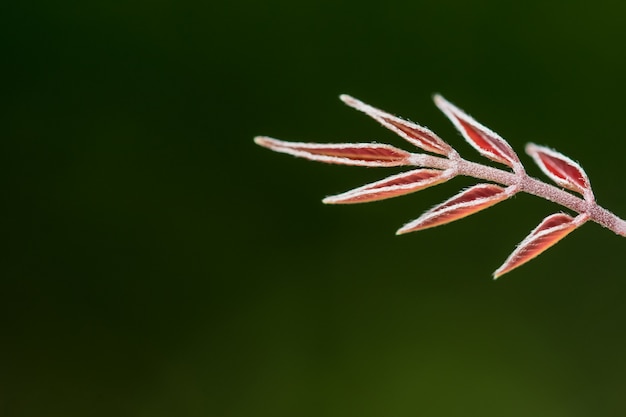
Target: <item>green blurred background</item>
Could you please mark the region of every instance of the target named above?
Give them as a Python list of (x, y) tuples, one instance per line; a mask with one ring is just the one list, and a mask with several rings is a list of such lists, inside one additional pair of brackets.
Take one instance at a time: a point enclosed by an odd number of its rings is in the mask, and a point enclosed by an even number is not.
[[(257, 1), (23, 1), (0, 5), (2, 65), (0, 129), (4, 173), (2, 235), (5, 245), (0, 282), (0, 416), (399, 416), (622, 416), (626, 414), (626, 287), (623, 264), (626, 240), (594, 224), (583, 227), (538, 259), (493, 283), (490, 274), (541, 219), (561, 208), (526, 194), (449, 226), (396, 238), (395, 229), (474, 181), (461, 179), (406, 197), (365, 205), (323, 206), (321, 198), (386, 176), (394, 170), (328, 166), (273, 153), (252, 144), (255, 134), (300, 141), (381, 141), (411, 149), (405, 142), (336, 99), (342, 92), (431, 127), (471, 160), (482, 161), (430, 102), (437, 91), (507, 138), (521, 154), (527, 140), (548, 145), (583, 163), (602, 206), (626, 216), (623, 125), (626, 63), (626, 3), (543, 1)], [(541, 175), (527, 156), (521, 155), (532, 175)]]

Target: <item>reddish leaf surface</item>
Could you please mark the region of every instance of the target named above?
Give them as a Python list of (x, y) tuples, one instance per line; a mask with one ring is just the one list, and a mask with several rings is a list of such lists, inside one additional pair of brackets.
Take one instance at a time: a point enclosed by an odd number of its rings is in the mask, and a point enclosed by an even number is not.
[(327, 204), (345, 204), (362, 203), (381, 200), (404, 195), (424, 189), (444, 182), (452, 177), (448, 172), (434, 169), (418, 169), (389, 177), (379, 181), (365, 185), (338, 195), (327, 197), (322, 201)]
[(496, 270), (494, 274), (494, 279), (520, 266), (536, 257), (559, 241), (586, 221), (586, 215), (580, 215), (575, 218), (563, 213), (558, 213), (547, 217), (522, 241), (501, 267)]
[(465, 139), (482, 155), (492, 160), (502, 163), (511, 167), (515, 167), (521, 170), (521, 164), (517, 155), (506, 141), (497, 134), (478, 122), (463, 111), (446, 100), (441, 95), (436, 95), (434, 98), (436, 104), (453, 123), (457, 129), (461, 132)]
[(290, 154), (295, 156), (317, 161), (329, 163), (360, 166), (385, 167), (407, 165), (410, 153), (386, 144), (366, 143), (353, 143), (325, 144), (290, 142), (283, 141), (265, 137), (256, 137), (254, 142), (259, 145), (275, 151)]
[(497, 185), (491, 184), (478, 184), (467, 189), (441, 204), (426, 212), (417, 219), (407, 224), (397, 231), (397, 235), (425, 229), (449, 223), (456, 220), (463, 218), (492, 206), (506, 199), (512, 195), (511, 188), (506, 189)]
[(395, 116), (366, 104), (348, 95), (341, 95), (340, 98), (346, 104), (364, 113), (373, 118), (386, 127), (416, 146), (427, 151), (442, 155), (448, 155), (453, 151), (452, 147), (445, 142), (434, 133), (428, 129), (419, 125)]
[(562, 187), (578, 192), (593, 199), (593, 195), (588, 177), (581, 166), (566, 156), (554, 150), (531, 143), (526, 146), (526, 153), (531, 156), (539, 166), (545, 174)]

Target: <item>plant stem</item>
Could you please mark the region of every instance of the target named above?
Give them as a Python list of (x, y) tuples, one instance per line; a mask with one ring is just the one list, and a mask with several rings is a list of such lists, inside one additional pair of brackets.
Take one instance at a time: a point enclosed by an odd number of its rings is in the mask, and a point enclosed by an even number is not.
[(594, 201), (587, 201), (561, 189), (529, 176), (525, 172), (515, 173), (465, 160), (457, 154), (451, 155), (450, 159), (429, 155), (412, 153), (409, 159), (410, 165), (432, 168), (451, 170), (456, 174), (490, 181), (504, 185), (511, 186), (516, 185), (519, 191), (534, 195), (553, 202), (581, 214), (585, 213), (589, 215), (589, 220), (593, 221), (621, 236), (626, 236), (626, 221), (600, 206)]

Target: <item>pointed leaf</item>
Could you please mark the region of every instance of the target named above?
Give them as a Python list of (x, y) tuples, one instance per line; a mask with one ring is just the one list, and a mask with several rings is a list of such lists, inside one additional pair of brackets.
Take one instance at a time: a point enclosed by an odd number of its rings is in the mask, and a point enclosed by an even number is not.
[(494, 279), (520, 266), (536, 257), (562, 239), (571, 232), (584, 223), (588, 219), (587, 215), (580, 215), (575, 218), (563, 213), (558, 213), (546, 217), (517, 247), (501, 267), (496, 270), (494, 274)]
[(515, 193), (515, 187), (504, 188), (494, 184), (478, 184), (463, 191), (450, 199), (426, 212), (417, 219), (407, 224), (397, 231), (397, 235), (425, 229), (449, 223), (456, 220), (463, 218), (492, 206), (506, 199)]
[(325, 144), (292, 142), (288, 142), (265, 137), (256, 137), (254, 142), (259, 145), (275, 151), (290, 154), (295, 156), (317, 161), (328, 163), (376, 167), (385, 167), (407, 165), (410, 153), (389, 145), (372, 143), (353, 143)]
[(496, 133), (479, 123), (463, 111), (446, 100), (441, 95), (435, 95), (434, 100), (439, 108), (452, 122), (470, 144), (482, 155), (490, 159), (504, 164), (517, 169), (521, 169), (521, 164), (517, 155), (506, 141)]
[(325, 198), (323, 202), (327, 204), (345, 204), (362, 203), (381, 200), (404, 195), (424, 189), (444, 182), (451, 178), (452, 174), (450, 172), (433, 169), (418, 169), (389, 177), (337, 195)]
[(416, 146), (427, 151), (442, 155), (449, 155), (453, 150), (451, 147), (434, 133), (428, 129), (419, 125), (400, 118), (366, 104), (348, 95), (341, 95), (340, 98), (346, 104), (364, 113), (373, 118), (386, 127)]
[(561, 153), (551, 149), (531, 143), (526, 146), (526, 153), (531, 156), (545, 174), (558, 184), (563, 187), (593, 198), (593, 195), (588, 177), (580, 165)]

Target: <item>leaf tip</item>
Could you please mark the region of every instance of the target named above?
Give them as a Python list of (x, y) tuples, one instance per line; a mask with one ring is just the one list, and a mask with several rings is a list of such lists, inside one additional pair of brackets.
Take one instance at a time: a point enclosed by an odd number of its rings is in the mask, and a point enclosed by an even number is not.
[(254, 143), (260, 146), (271, 150), (278, 151), (278, 148), (285, 146), (289, 146), (289, 142), (282, 141), (280, 140), (265, 136), (257, 136), (253, 138)]
[(448, 103), (446, 99), (440, 94), (439, 93), (435, 93), (432, 97), (435, 104), (439, 107)]
[(399, 236), (408, 233), (409, 231), (407, 227), (407, 225), (405, 225), (398, 229), (395, 233), (396, 236)]
[(253, 138), (254, 142), (254, 143), (260, 146), (265, 147), (269, 147), (272, 140), (272, 139), (267, 137), (261, 136), (257, 136)]
[(354, 108), (358, 108), (362, 106), (363, 104), (361, 101), (349, 95), (345, 94), (341, 94), (339, 97), (341, 101), (342, 101), (347, 105)]
[(499, 279), (505, 272), (500, 271), (500, 269), (498, 269), (492, 274), (492, 278), (494, 282), (495, 281)]
[(536, 144), (532, 142), (528, 142), (525, 147), (525, 149), (527, 153), (531, 153), (535, 148), (536, 150), (537, 145)]

